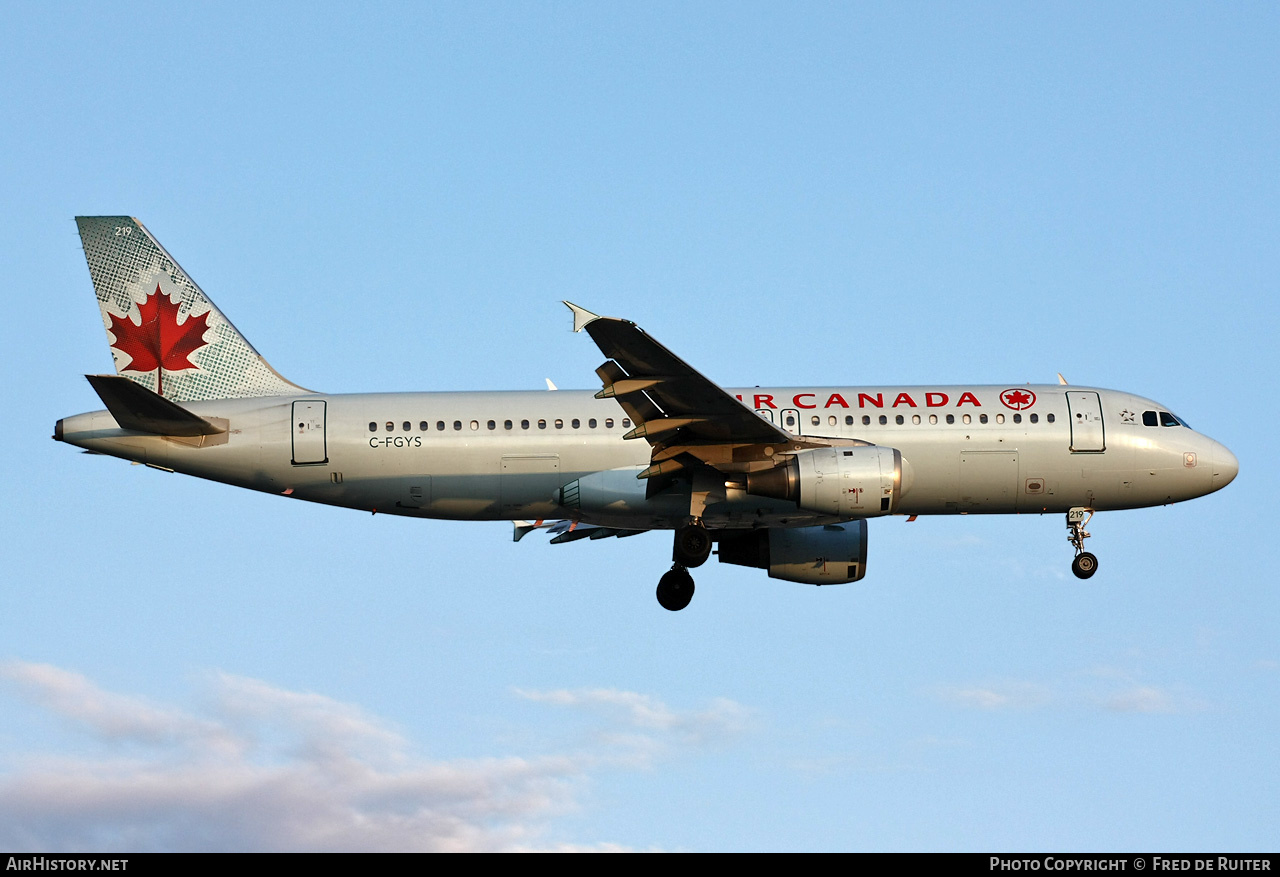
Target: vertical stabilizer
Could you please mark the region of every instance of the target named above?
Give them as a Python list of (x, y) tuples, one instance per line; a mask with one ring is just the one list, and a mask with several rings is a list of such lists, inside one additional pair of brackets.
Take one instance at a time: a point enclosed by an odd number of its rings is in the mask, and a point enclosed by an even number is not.
[(130, 217), (77, 217), (76, 220), (117, 372), (173, 401), (188, 401), (295, 394), (309, 392), (281, 377), (258, 353), (139, 221)]

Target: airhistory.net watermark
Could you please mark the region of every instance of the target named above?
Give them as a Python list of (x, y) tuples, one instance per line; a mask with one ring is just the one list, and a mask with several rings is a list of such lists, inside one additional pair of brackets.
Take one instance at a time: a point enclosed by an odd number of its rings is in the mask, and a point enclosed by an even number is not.
[(5, 871), (127, 871), (128, 858), (52, 857), (37, 855), (27, 856), (7, 856)]

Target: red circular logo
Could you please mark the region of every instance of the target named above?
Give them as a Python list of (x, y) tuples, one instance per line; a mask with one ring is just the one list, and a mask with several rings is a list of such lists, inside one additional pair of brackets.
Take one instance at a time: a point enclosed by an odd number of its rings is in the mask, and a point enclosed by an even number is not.
[(1036, 400), (1036, 394), (1030, 390), (1014, 388), (1003, 391), (1000, 395), (1000, 399), (1005, 406), (1016, 411), (1021, 411), (1032, 407)]

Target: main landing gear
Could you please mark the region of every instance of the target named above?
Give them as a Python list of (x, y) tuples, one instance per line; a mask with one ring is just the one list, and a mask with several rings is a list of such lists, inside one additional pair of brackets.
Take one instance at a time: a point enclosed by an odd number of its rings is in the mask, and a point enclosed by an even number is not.
[(695, 568), (705, 563), (710, 554), (712, 546), (712, 540), (705, 526), (699, 522), (682, 527), (675, 531), (673, 551), (673, 561), (678, 565), (689, 568)]
[(695, 588), (692, 578), (684, 567), (677, 564), (661, 577), (656, 592), (658, 601), (662, 607), (670, 611), (678, 611), (686, 607), (692, 599)]
[(1072, 570), (1075, 576), (1081, 579), (1088, 579), (1097, 571), (1098, 561), (1094, 554), (1084, 551), (1083, 543), (1090, 535), (1084, 528), (1094, 514), (1094, 510), (1078, 507), (1068, 511), (1067, 516), (1068, 539), (1075, 548), (1076, 555), (1072, 563)]
[(695, 589), (694, 582), (687, 570), (704, 564), (710, 555), (713, 541), (706, 528), (701, 522), (696, 521), (675, 531), (673, 549), (673, 567), (660, 578), (656, 593), (658, 601), (663, 608), (675, 612), (686, 607), (691, 600)]

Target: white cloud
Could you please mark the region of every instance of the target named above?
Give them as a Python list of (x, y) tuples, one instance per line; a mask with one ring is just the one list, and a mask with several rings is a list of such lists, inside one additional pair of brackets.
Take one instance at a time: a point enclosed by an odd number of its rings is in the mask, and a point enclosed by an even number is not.
[(985, 710), (1034, 709), (1054, 704), (1069, 708), (1102, 709), (1113, 712), (1163, 714), (1188, 713), (1204, 709), (1205, 705), (1194, 697), (1175, 693), (1168, 689), (1138, 682), (1131, 672), (1103, 667), (1092, 669), (1073, 681), (1061, 682), (1052, 687), (1027, 682), (1007, 681), (996, 684), (941, 687), (935, 690), (938, 696), (960, 706)]
[(725, 698), (714, 698), (705, 709), (693, 712), (677, 712), (652, 696), (614, 689), (593, 689), (538, 691), (515, 689), (517, 695), (531, 701), (591, 710), (633, 728), (672, 734), (687, 742), (702, 743), (723, 740), (742, 732), (746, 727), (750, 714), (748, 710), (736, 702)]
[(1172, 714), (1181, 714), (1199, 711), (1205, 707), (1199, 702), (1152, 685), (1139, 685), (1113, 693), (1102, 700), (1102, 704), (1107, 710), (1118, 712)]
[(199, 717), (135, 697), (101, 690), (84, 676), (50, 666), (11, 661), (0, 665), (0, 673), (23, 698), (71, 722), (93, 742), (130, 743), (126, 756), (116, 744), (105, 757), (26, 754), (9, 760), (17, 766), (0, 775), (0, 847), (16, 850), (241, 850), (246, 851), (347, 850), (455, 851), (545, 849), (620, 849), (612, 843), (580, 845), (549, 838), (555, 818), (577, 807), (577, 797), (601, 765), (632, 765), (640, 749), (651, 759), (672, 735), (684, 742), (739, 726), (745, 710), (730, 701), (715, 701), (702, 711), (680, 712), (645, 694), (601, 689), (587, 692), (521, 692), (529, 700), (566, 706), (600, 706), (610, 711), (612, 723), (591, 751), (434, 761), (418, 755), (403, 736), (357, 707), (318, 694), (287, 691), (254, 679), (214, 673), (208, 715)]
[(200, 741), (202, 745), (232, 745), (233, 741), (218, 725), (198, 719), (178, 710), (154, 705), (142, 698), (103, 691), (82, 675), (50, 665), (3, 660), (0, 664), (0, 679), (8, 680), (30, 700), (51, 712), (91, 728), (101, 740), (117, 743), (137, 743), (147, 745)]
[(1041, 686), (1018, 682), (1007, 682), (988, 686), (956, 686), (939, 688), (938, 693), (942, 698), (966, 707), (988, 710), (1011, 709), (1028, 709), (1037, 708), (1048, 703), (1050, 699), (1049, 692)]

